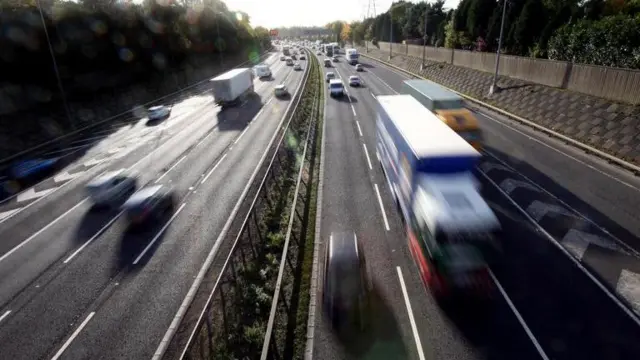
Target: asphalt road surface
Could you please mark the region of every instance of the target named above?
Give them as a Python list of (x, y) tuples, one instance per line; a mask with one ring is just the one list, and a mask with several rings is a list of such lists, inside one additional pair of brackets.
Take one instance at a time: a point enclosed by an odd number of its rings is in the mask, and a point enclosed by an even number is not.
[[(206, 257), (213, 247), (248, 181), (281, 122), (290, 100), (273, 98), (273, 85), (284, 82), (293, 94), (300, 84), (304, 71), (294, 71), (275, 55), (268, 59), (275, 79), (254, 81), (257, 95), (238, 107), (220, 112), (206, 92), (195, 97), (178, 113), (175, 108), (170, 118), (154, 126), (134, 126), (128, 131), (97, 146), (89, 156), (79, 160), (77, 167), (93, 159), (107, 159), (84, 171), (65, 186), (56, 187), (32, 205), (23, 208), (0, 224), (0, 351), (6, 359), (143, 359), (152, 357)], [(139, 173), (141, 182), (148, 184), (160, 183), (173, 185), (180, 200), (172, 214), (168, 214), (162, 222), (139, 232), (128, 231), (126, 222), (117, 211), (96, 211), (85, 197), (83, 185), (103, 170), (128, 169)], [(128, 147), (125, 154), (114, 158), (111, 150)]]
[[(356, 73), (341, 55), (339, 62), (324, 70), (336, 73), (347, 85), (348, 95), (341, 99), (326, 97), (325, 152), (320, 254), (324, 254), (323, 245), (333, 232), (354, 231), (361, 240), (376, 287), (377, 298), (373, 325), (367, 332), (347, 341), (339, 339), (327, 325), (319, 306), (316, 318), (313, 356), (318, 359), (640, 359), (640, 323), (632, 307), (640, 304), (638, 256), (640, 181), (623, 171), (489, 111), (475, 108), (485, 134), (486, 152), (477, 174), (485, 197), (501, 220), (505, 233), (504, 262), (492, 270), (499, 289), (497, 298), (490, 304), (438, 304), (423, 285), (407, 248), (404, 230), (375, 152), (375, 95), (391, 95), (401, 91), (402, 81), (409, 77), (377, 62), (360, 57), (366, 71), (357, 74), (364, 80), (361, 88), (348, 87), (347, 78)], [(322, 264), (320, 260), (318, 296), (321, 300)]]

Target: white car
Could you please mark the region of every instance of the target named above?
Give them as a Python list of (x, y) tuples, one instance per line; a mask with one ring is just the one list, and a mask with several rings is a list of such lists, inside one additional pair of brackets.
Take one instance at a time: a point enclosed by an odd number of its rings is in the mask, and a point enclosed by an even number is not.
[(334, 97), (335, 96), (343, 96), (344, 94), (344, 86), (341, 80), (339, 79), (333, 79), (329, 81), (329, 86), (330, 96)]
[(282, 97), (288, 95), (288, 91), (287, 87), (283, 84), (278, 84), (280, 85), (276, 85), (274, 89), (274, 95), (277, 97)]
[(326, 82), (328, 83), (331, 81), (329, 80), (335, 79), (335, 74), (332, 72), (327, 72), (325, 76)]
[(299, 63), (295, 63), (293, 69), (296, 70), (302, 70), (302, 68), (300, 64)]
[(158, 106), (155, 106), (148, 109), (148, 119), (152, 121), (155, 120), (161, 119), (169, 115), (170, 111), (169, 107), (162, 105)]
[(90, 181), (86, 186), (86, 191), (94, 204), (100, 206), (108, 206), (110, 207), (120, 202), (130, 195), (135, 192), (137, 185), (137, 177), (132, 174), (127, 173), (123, 170), (108, 172)]
[(352, 86), (359, 86), (361, 85), (361, 81), (359, 77), (354, 75), (353, 75), (349, 77), (349, 85)]
[(285, 61), (286, 57), (283, 55), (281, 56), (280, 57), (280, 61)]
[(257, 77), (260, 78), (270, 78), (272, 75), (271, 71), (269, 67), (269, 66), (262, 64), (254, 66), (254, 72)]
[(364, 69), (362, 65), (360, 64), (356, 64), (355, 66), (355, 70), (360, 72), (363, 71), (364, 71)]

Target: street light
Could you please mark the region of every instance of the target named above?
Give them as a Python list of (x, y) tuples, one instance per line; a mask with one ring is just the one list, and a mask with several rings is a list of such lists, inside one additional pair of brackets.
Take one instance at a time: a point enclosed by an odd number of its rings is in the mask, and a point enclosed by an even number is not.
[(389, 45), (390, 49), (389, 54), (389, 60), (393, 59), (392, 58), (392, 51), (393, 31), (393, 12), (392, 7), (393, 9), (393, 4), (392, 2), (391, 7), (389, 12), (390, 20), (390, 38)]
[(75, 129), (75, 125), (72, 119), (71, 113), (66, 97), (59, 72), (57, 63), (52, 45), (50, 39), (46, 23), (41, 6), (40, 0), (36, 0), (37, 5), (41, 19), (50, 54), (51, 55), (54, 71), (57, 79), (57, 83), (61, 96), (69, 124), (74, 131)]
[(427, 39), (428, 35), (427, 34), (427, 27), (428, 13), (429, 9), (428, 6), (428, 2), (425, 2), (426, 7), (425, 8), (424, 30), (423, 44), (422, 61), (421, 66), (421, 70), (425, 70), (425, 63), (426, 51)]
[(491, 87), (490, 86), (489, 94), (492, 95), (500, 90), (497, 84), (497, 80), (499, 68), (499, 64), (500, 58), (501, 48), (503, 37), (503, 33), (505, 20), (507, 0), (503, 0), (503, 8), (500, 31), (498, 47), (495, 66), (495, 70)]

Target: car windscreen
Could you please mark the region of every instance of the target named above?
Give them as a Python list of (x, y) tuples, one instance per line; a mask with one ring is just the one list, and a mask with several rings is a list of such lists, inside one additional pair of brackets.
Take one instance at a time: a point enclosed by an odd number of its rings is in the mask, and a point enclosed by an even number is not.
[(485, 266), (485, 262), (479, 250), (473, 246), (467, 245), (446, 245), (441, 248), (441, 250), (439, 258), (447, 269), (452, 272), (468, 272), (481, 269)]
[(331, 85), (329, 86), (333, 89), (341, 89), (343, 87), (342, 84), (338, 83), (329, 84)]
[(362, 284), (360, 271), (357, 262), (346, 261), (346, 259), (334, 262), (331, 277), (335, 291), (334, 293), (337, 297), (337, 300), (348, 306), (352, 301), (356, 300), (362, 289)]

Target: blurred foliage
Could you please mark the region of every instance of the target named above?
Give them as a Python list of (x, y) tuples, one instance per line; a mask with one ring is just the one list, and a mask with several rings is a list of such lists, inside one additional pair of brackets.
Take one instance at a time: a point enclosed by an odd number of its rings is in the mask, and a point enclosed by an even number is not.
[(101, 74), (98, 78), (105, 83), (102, 88), (122, 86), (167, 73), (173, 68), (180, 68), (192, 55), (205, 60), (211, 55), (211, 62), (217, 61), (219, 56), (247, 51), (256, 53), (270, 45), (268, 30), (260, 27), (252, 29), (247, 13), (229, 11), (224, 2), (217, 0), (194, 1), (148, 0), (136, 4), (130, 1), (95, 0), (60, 1), (53, 0), (0, 0), (0, 20), (2, 27), (0, 38), (0, 65), (3, 69), (0, 82), (27, 84), (55, 90), (57, 85), (51, 54), (53, 52), (65, 88), (72, 97), (82, 78), (94, 74)]
[(350, 41), (357, 43), (370, 40), (376, 45), (378, 41), (399, 43), (405, 40), (417, 40), (420, 44), (424, 38), (429, 45), (476, 51), (497, 51), (504, 1), (507, 1), (502, 52), (507, 54), (545, 58), (616, 67), (640, 68), (640, 0), (461, 0), (456, 9), (444, 9), (444, 0), (430, 2), (395, 1), (388, 10), (376, 16), (348, 24)]

